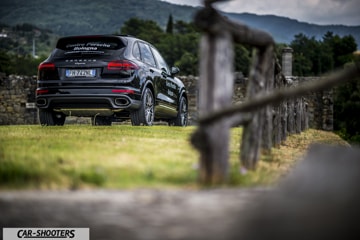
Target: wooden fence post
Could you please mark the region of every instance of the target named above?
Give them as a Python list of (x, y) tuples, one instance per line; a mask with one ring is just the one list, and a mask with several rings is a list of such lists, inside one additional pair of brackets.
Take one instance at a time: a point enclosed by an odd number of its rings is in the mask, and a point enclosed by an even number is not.
[[(262, 136), (262, 143), (261, 147), (264, 152), (266, 152), (270, 153), (273, 146), (274, 146), (273, 139), (273, 131), (274, 111), (274, 107), (273, 105), (269, 105), (265, 107), (264, 114), (264, 120)], [(265, 78), (265, 91), (268, 93), (273, 91), (274, 87), (275, 62), (275, 57), (271, 58), (273, 59), (269, 59), (268, 67), (266, 73)], [(273, 52), (273, 50), (269, 48), (269, 51)]]
[[(233, 45), (230, 33), (225, 31), (221, 34), (214, 35), (210, 34), (206, 34), (202, 37), (200, 50), (202, 58), (200, 59), (199, 100), (199, 115), (200, 117), (209, 111), (215, 111), (227, 106), (231, 105), (234, 84), (233, 67)], [(228, 153), (230, 137), (230, 123), (228, 119), (221, 120), (206, 127), (207, 139), (208, 148), (201, 153), (200, 164), (200, 182), (207, 184), (216, 184), (221, 183), (226, 180), (228, 173)]]
[(287, 120), (287, 131), (290, 135), (295, 133), (295, 114), (297, 114), (293, 111), (295, 111), (295, 100), (293, 99), (289, 99), (287, 105), (288, 109)]
[[(253, 114), (252, 118), (249, 122), (245, 124), (243, 131), (241, 148), (240, 153), (240, 160), (243, 168), (254, 170), (256, 167), (261, 147), (262, 146), (263, 130), (265, 111), (266, 108), (262, 108)], [(269, 46), (262, 48), (257, 49), (253, 55), (253, 61), (249, 77), (249, 82), (247, 88), (247, 100), (250, 101), (255, 96), (265, 92), (266, 80), (269, 72), (269, 68), (273, 68), (273, 64), (268, 64), (273, 62), (273, 46), (269, 44)]]
[[(233, 65), (234, 57), (232, 36), (227, 30), (217, 32), (217, 34), (205, 33), (201, 39), (200, 48), (200, 66), (199, 89), (199, 113), (200, 119), (205, 113), (216, 111), (231, 105), (234, 85), (234, 74)], [(226, 181), (228, 173), (228, 152), (229, 146), (231, 121), (228, 119), (223, 119), (219, 121), (203, 127), (200, 122), (199, 130), (199, 134), (195, 135), (192, 139), (193, 144), (200, 150), (200, 162), (199, 181), (204, 184), (218, 184)]]
[[(281, 143), (282, 139), (282, 132), (281, 113), (281, 108), (280, 104), (275, 104), (274, 107), (273, 127), (273, 144), (275, 147), (279, 147)], [(275, 70), (276, 72), (275, 76), (274, 89), (278, 89), (282, 87), (283, 85), (284, 77), (282, 73), (282, 68), (280, 64), (276, 58), (275, 66)]]
[(295, 131), (298, 135), (299, 134), (301, 133), (301, 129), (302, 109), (302, 98), (300, 97), (295, 99)]
[[(208, 184), (216, 184), (226, 181), (228, 172), (228, 154), (230, 127), (236, 123), (254, 121), (254, 123), (248, 125), (248, 138), (252, 137), (251, 132), (256, 132), (256, 138), (251, 141), (257, 144), (253, 146), (247, 145), (245, 149), (254, 156), (250, 158), (249, 166), (256, 164), (261, 144), (264, 110), (260, 113), (256, 113), (254, 118), (248, 114), (244, 114), (231, 118), (223, 118), (212, 122), (200, 121), (206, 118), (209, 112), (216, 112), (231, 106), (232, 100), (234, 79), (233, 66), (234, 55), (233, 42), (250, 44), (259, 49), (257, 56), (255, 56), (253, 76), (254, 82), (249, 91), (249, 96), (253, 96), (265, 89), (265, 80), (271, 72), (274, 74), (272, 61), (274, 56), (273, 51), (274, 42), (272, 37), (268, 34), (262, 31), (251, 29), (244, 25), (232, 22), (217, 12), (211, 5), (215, 2), (225, 0), (204, 0), (205, 8), (198, 12), (195, 18), (195, 22), (198, 27), (204, 31), (200, 46), (200, 67), (199, 90), (199, 116), (200, 118), (198, 130), (192, 136), (192, 143), (200, 152), (200, 164), (199, 179), (201, 183)], [(267, 135), (271, 135), (271, 127), (270, 120), (266, 127)], [(267, 144), (270, 144), (272, 138), (267, 138)], [(269, 64), (273, 69), (269, 69)]]

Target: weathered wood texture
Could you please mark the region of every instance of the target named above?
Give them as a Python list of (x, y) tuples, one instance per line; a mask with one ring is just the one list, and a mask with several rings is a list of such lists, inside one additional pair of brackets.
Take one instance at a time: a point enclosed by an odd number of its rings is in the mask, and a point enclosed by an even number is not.
[[(199, 91), (199, 117), (203, 116), (207, 111), (216, 111), (231, 104), (234, 85), (233, 66), (233, 49), (231, 35), (226, 31), (216, 35), (210, 34), (204, 34), (201, 40), (200, 51), (201, 56), (200, 68)], [(214, 184), (222, 182), (228, 174), (228, 160), (229, 138), (231, 123), (227, 118), (202, 128), (200, 133), (193, 141), (200, 152), (200, 164), (199, 181), (208, 184)]]
[[(283, 114), (282, 113), (282, 109), (281, 104), (275, 104), (273, 109), (274, 113), (273, 120), (273, 144), (275, 147), (279, 147), (282, 141), (282, 131), (283, 127), (282, 118)], [(275, 76), (274, 89), (278, 89), (284, 86), (286, 80), (282, 73), (282, 69), (277, 59), (275, 59)]]
[[(220, 15), (211, 5), (214, 1), (205, 1), (205, 8), (199, 11), (195, 18), (195, 24), (204, 31), (200, 46), (200, 68), (199, 91), (199, 113), (200, 119), (205, 117), (207, 113), (219, 111), (226, 107), (231, 106), (231, 99), (233, 91), (233, 67), (234, 55), (233, 42), (250, 44), (259, 48), (254, 59), (253, 71), (248, 90), (248, 97), (250, 98), (265, 89), (266, 85), (266, 78), (272, 71), (268, 69), (269, 58), (273, 58), (273, 47), (274, 42), (271, 36), (264, 32), (257, 30), (251, 29), (244, 25), (232, 22)], [(260, 111), (262, 112), (252, 114), (252, 116), (234, 116), (230, 118), (225, 118), (215, 121), (210, 124), (199, 122), (199, 127), (197, 132), (193, 135), (192, 140), (193, 144), (200, 152), (200, 166), (199, 181), (205, 184), (216, 184), (226, 181), (228, 170), (228, 161), (229, 133), (230, 127), (235, 125), (244, 120), (248, 120), (245, 129), (243, 136), (249, 144), (243, 147), (246, 157), (245, 164), (252, 165), (257, 162), (253, 159), (258, 159), (258, 154), (260, 147), (263, 129), (265, 110)], [(268, 134), (273, 130), (267, 129), (272, 126), (268, 121), (264, 131)]]
[[(233, 67), (234, 56), (233, 55), (233, 45), (231, 36), (229, 32), (224, 31), (216, 35), (210, 34), (204, 34), (202, 38), (200, 52), (201, 56), (200, 65), (199, 92), (199, 116), (201, 117), (209, 111), (216, 111), (231, 104), (234, 84)], [(228, 174), (228, 160), (229, 138), (231, 123), (228, 119), (223, 119), (205, 127), (204, 128), (200, 138), (195, 140), (195, 144), (199, 142), (202, 146), (196, 145), (200, 151), (200, 168), (199, 181), (208, 184), (222, 183)]]
[[(267, 118), (266, 120), (267, 109), (264, 107), (253, 113), (252, 119), (246, 124), (244, 126), (241, 144), (240, 154), (240, 160), (244, 168), (249, 169), (255, 169), (257, 162), (259, 158), (260, 151), (262, 144), (263, 133), (268, 134), (269, 129), (264, 128)], [(255, 54), (253, 54), (253, 62), (251, 67), (248, 86), (247, 91), (247, 101), (251, 101), (253, 97), (259, 94), (263, 94), (266, 92), (267, 80), (270, 71), (270, 67), (273, 67), (272, 60), (274, 56), (273, 47), (271, 44), (269, 47), (260, 49), (255, 51)], [(266, 127), (270, 127), (270, 125), (266, 125)], [(275, 71), (271, 68), (272, 72)]]
[[(261, 146), (262, 150), (267, 152), (270, 153), (273, 146), (274, 145), (273, 140), (273, 132), (274, 110), (274, 106), (272, 105), (268, 105), (265, 107), (264, 116), (264, 121), (262, 137), (262, 142)], [(270, 55), (269, 57), (269, 64), (267, 68), (266, 76), (265, 77), (265, 92), (269, 92), (273, 91), (275, 82), (274, 75), (275, 77), (275, 56), (271, 57)], [(271, 49), (270, 52), (274, 52)]]

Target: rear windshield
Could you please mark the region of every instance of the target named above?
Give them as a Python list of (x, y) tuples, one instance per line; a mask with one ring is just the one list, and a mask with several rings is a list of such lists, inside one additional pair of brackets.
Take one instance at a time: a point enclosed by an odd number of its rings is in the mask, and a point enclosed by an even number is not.
[(116, 37), (92, 36), (84, 36), (80, 37), (68, 37), (59, 39), (55, 48), (63, 50), (65, 55), (72, 54), (103, 54), (112, 52), (112, 51), (121, 49), (125, 47), (125, 45), (122, 40)]

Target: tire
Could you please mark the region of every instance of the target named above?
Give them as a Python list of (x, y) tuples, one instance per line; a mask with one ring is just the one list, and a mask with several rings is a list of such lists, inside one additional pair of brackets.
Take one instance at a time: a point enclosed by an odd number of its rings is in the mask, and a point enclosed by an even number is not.
[(39, 116), (40, 124), (43, 126), (63, 126), (65, 122), (66, 116), (62, 113), (58, 113), (51, 110), (44, 110), (40, 109), (39, 112)]
[(186, 98), (182, 96), (179, 103), (179, 110), (176, 118), (173, 125), (178, 126), (186, 127), (188, 123), (188, 107), (187, 100)]
[(154, 97), (152, 91), (148, 88), (146, 88), (143, 95), (142, 100), (141, 106), (140, 107), (137, 111), (131, 112), (130, 116), (131, 120), (133, 126), (145, 125), (146, 126), (152, 126), (154, 121), (154, 103), (155, 105)]
[(94, 116), (93, 118), (92, 116), (91, 122), (93, 126), (111, 126), (112, 122), (112, 121), (111, 117), (98, 116)]

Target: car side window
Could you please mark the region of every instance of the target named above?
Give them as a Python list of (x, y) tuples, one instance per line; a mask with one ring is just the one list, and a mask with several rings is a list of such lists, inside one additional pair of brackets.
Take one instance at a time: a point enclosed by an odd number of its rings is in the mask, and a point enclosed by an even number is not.
[(149, 46), (148, 45), (143, 43), (139, 43), (140, 49), (142, 60), (144, 62), (147, 64), (152, 65), (150, 66), (156, 67), (156, 63)]
[(170, 72), (167, 64), (161, 55), (157, 50), (158, 49), (156, 49), (152, 47), (153, 48), (151, 48), (154, 54), (156, 60), (158, 64), (159, 68), (160, 69), (162, 70), (169, 75)]
[(136, 59), (141, 61), (141, 56), (139, 46), (137, 42), (136, 42), (133, 47), (133, 55)]

